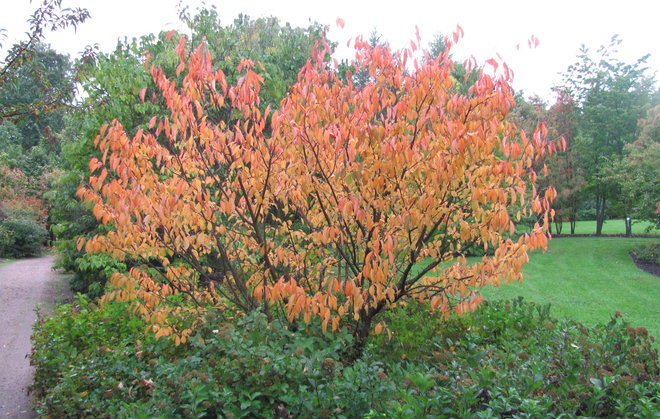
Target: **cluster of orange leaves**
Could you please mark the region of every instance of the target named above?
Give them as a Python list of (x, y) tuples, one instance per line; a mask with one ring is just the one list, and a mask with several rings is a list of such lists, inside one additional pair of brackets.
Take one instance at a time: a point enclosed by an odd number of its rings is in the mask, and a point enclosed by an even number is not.
[[(313, 54), (276, 113), (260, 106), (259, 93), (262, 80), (251, 61), (243, 60), (238, 67), (241, 77), (231, 87), (222, 71), (213, 69), (211, 56), (203, 45), (188, 54), (183, 38), (177, 50), (181, 61), (174, 81), (153, 65), (150, 70), (171, 114), (166, 118), (150, 120), (149, 127), (130, 138), (118, 120), (103, 128), (95, 143), (104, 155), (89, 162), (92, 175), (78, 194), (92, 205), (96, 218), (115, 227), (111, 232), (78, 244), (89, 252), (105, 251), (117, 258), (144, 261), (126, 274), (114, 274), (106, 299), (131, 300), (159, 335), (173, 335), (177, 343), (185, 341), (191, 328), (177, 328), (175, 318), (184, 311), (204, 312), (207, 308), (263, 309), (270, 316), (279, 312), (290, 320), (320, 318), (324, 328), (337, 329), (343, 322), (358, 329), (361, 321), (369, 329), (377, 314), (412, 297), (445, 314), (473, 310), (481, 300), (476, 287), (519, 279), (529, 250), (547, 246), (546, 226), (555, 192), (551, 187), (537, 197), (533, 163), (554, 148), (544, 140), (542, 127), (529, 138), (504, 119), (514, 103), (508, 74), (497, 77), (482, 73), (467, 95), (456, 92), (449, 47), (441, 56), (412, 59), (420, 38), (411, 49), (395, 52), (384, 46), (371, 47), (359, 38), (356, 42), (355, 71), (368, 71), (371, 80), (364, 86), (355, 86), (350, 73), (342, 79), (333, 64), (324, 60), (329, 51), (323, 43)], [(541, 221), (532, 231), (513, 240), (515, 228), (512, 218), (533, 214)], [(462, 253), (476, 245), (491, 251), (479, 261), (469, 265)], [(373, 329), (378, 333), (387, 327), (379, 322)]]

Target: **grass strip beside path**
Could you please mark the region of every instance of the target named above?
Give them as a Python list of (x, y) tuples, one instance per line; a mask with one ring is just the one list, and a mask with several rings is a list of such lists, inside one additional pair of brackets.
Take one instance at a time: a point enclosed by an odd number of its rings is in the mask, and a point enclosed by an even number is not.
[(14, 259), (8, 259), (0, 258), (0, 266), (3, 266), (10, 263), (14, 261)]

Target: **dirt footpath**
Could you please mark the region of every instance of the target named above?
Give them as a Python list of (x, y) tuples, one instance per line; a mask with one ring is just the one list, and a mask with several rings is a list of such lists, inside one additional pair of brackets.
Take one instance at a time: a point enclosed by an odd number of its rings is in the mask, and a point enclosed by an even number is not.
[(31, 409), (31, 402), (25, 388), (31, 384), (33, 371), (29, 364), (29, 355), (31, 348), (30, 338), (33, 324), (36, 319), (35, 308), (39, 307), (42, 311), (46, 311), (54, 305), (70, 297), (66, 276), (51, 270), (55, 256), (50, 256), (20, 260), (0, 267), (0, 418), (31, 418), (36, 416)]

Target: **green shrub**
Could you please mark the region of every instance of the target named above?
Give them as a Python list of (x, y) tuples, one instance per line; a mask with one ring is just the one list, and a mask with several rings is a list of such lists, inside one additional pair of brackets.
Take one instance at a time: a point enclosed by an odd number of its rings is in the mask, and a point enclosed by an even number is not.
[(660, 264), (660, 244), (656, 243), (651, 243), (651, 244), (637, 248), (632, 252), (636, 257), (638, 259), (644, 261), (653, 263)]
[(144, 332), (146, 325), (133, 317), (124, 303), (111, 303), (98, 308), (85, 299), (60, 308), (51, 319), (41, 319), (35, 327), (34, 350), (36, 407), (39, 414), (51, 417), (72, 416), (107, 417), (334, 417), (357, 418), (610, 416), (615, 417), (649, 417), (656, 414), (660, 395), (658, 356), (646, 329), (630, 327), (617, 315), (607, 324), (588, 329), (576, 322), (551, 318), (548, 307), (519, 301), (485, 303), (474, 313), (444, 321), (422, 317), (422, 311), (412, 305), (391, 314), (388, 323), (393, 336), (390, 341), (383, 334), (373, 339), (363, 357), (350, 365), (341, 364), (339, 354), (352, 338), (348, 330), (331, 335), (322, 333), (318, 324), (292, 326), (278, 321), (268, 322), (260, 312), (236, 321), (219, 312), (209, 317), (187, 344), (175, 347), (166, 339), (155, 340)]
[(31, 217), (19, 215), (11, 215), (0, 220), (0, 256), (16, 258), (29, 256), (33, 256), (39, 254), (48, 236), (46, 228)]
[(157, 340), (141, 336), (145, 326), (128, 314), (126, 305), (114, 303), (98, 308), (85, 299), (79, 299), (76, 304), (61, 307), (51, 319), (42, 319), (35, 327), (33, 361), (36, 367), (34, 389), (39, 413), (55, 417), (66, 415), (105, 417), (198, 417), (203, 415), (234, 417), (269, 417), (278, 412), (296, 417), (311, 417), (322, 411), (329, 417), (344, 412), (366, 412), (377, 401), (383, 402), (379, 395), (392, 394), (394, 382), (381, 379), (382, 364), (363, 359), (348, 367), (339, 364), (339, 352), (350, 343), (351, 335), (346, 332), (332, 336), (323, 334), (318, 325), (293, 332), (281, 323), (267, 323), (263, 315), (256, 313), (234, 324), (218, 319), (210, 319), (189, 344), (176, 348), (165, 339)]
[(3, 249), (11, 247), (13, 243), (13, 235), (0, 221), (0, 257), (6, 256)]
[[(60, 268), (72, 274), (70, 282), (71, 289), (75, 292), (84, 293), (94, 298), (103, 295), (105, 284), (112, 272), (126, 270), (126, 265), (104, 254), (88, 254), (82, 249), (77, 249), (77, 243), (80, 238), (90, 238), (106, 227), (100, 227), (90, 210), (77, 200), (75, 194), (80, 181), (80, 174), (76, 172), (59, 172), (54, 175), (50, 188), (45, 197), (50, 206), (49, 213), (51, 223), (51, 231), (56, 238), (55, 247), (57, 254), (55, 268)], [(67, 153), (71, 153), (75, 150), (78, 143), (68, 143), (64, 146)]]
[[(103, 253), (91, 253), (79, 252), (79, 257), (71, 259), (71, 263), (75, 268), (66, 270), (73, 273), (70, 282), (71, 289), (75, 292), (83, 293), (93, 298), (99, 297), (103, 295), (107, 279), (115, 272), (124, 272), (128, 269), (126, 263), (121, 262), (107, 254)], [(55, 267), (62, 267), (62, 261), (64, 257), (72, 255), (60, 252), (58, 253), (59, 259)], [(58, 251), (62, 248), (58, 247)]]
[[(648, 417), (657, 412), (660, 392), (658, 354), (646, 329), (629, 327), (617, 314), (608, 324), (588, 328), (575, 321), (554, 319), (550, 315), (550, 308), (517, 300), (484, 303), (476, 312), (452, 319), (440, 327), (439, 334), (424, 344), (426, 355), (410, 364), (416, 366), (404, 382), (385, 409), (371, 411), (372, 417), (380, 417), (376, 413), (399, 417), (435, 417), (439, 416), (462, 417), (489, 417), (516, 416), (520, 417), (575, 416), (626, 417), (633, 416)], [(390, 342), (379, 341), (378, 350), (391, 359), (402, 351), (411, 349), (398, 336), (408, 336), (403, 330), (410, 327), (403, 316), (392, 326), (394, 337)]]

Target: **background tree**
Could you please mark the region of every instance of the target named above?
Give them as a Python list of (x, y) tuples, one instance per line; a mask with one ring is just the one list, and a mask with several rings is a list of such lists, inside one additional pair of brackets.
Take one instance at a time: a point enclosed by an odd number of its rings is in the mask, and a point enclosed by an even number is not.
[(558, 96), (556, 102), (549, 109), (547, 113), (547, 120), (548, 128), (554, 138), (561, 138), (564, 143), (564, 149), (551, 157), (547, 162), (549, 171), (547, 182), (555, 187), (558, 193), (557, 197), (553, 203), (553, 208), (556, 212), (554, 219), (557, 234), (561, 234), (564, 221), (568, 221), (570, 226), (570, 234), (574, 234), (577, 219), (578, 211), (583, 200), (583, 190), (586, 185), (583, 175), (583, 170), (580, 164), (580, 160), (574, 147), (577, 130), (577, 110), (571, 97), (562, 92), (557, 92)]
[[(88, 10), (81, 8), (70, 9), (61, 7), (62, 0), (43, 0), (29, 20), (30, 27), (28, 33), (28, 39), (21, 41), (10, 48), (5, 58), (0, 64), (0, 89), (25, 73), (25, 70), (19, 71), (34, 60), (42, 50), (41, 44), (46, 33), (71, 26), (75, 28), (89, 18)], [(41, 96), (39, 101), (11, 103), (0, 106), (0, 119), (4, 119), (29, 114), (37, 114), (46, 112), (67, 102), (70, 98), (73, 84), (69, 83), (65, 84), (59, 83), (51, 85), (49, 77), (44, 77), (41, 73), (42, 67), (38, 65), (30, 65), (29, 70), (35, 78), (39, 79), (43, 91), (47, 93)]]
[(621, 42), (615, 35), (609, 45), (599, 48), (594, 59), (588, 49), (583, 46), (578, 56), (579, 62), (569, 67), (564, 76), (564, 86), (560, 89), (569, 94), (575, 101), (578, 111), (578, 128), (574, 149), (579, 157), (588, 185), (588, 191), (594, 199), (597, 235), (601, 235), (608, 202), (618, 199), (616, 185), (608, 180), (607, 169), (620, 159), (623, 154), (624, 146), (633, 142), (638, 136), (637, 122), (646, 114), (654, 87), (654, 79), (645, 75), (645, 56), (632, 64), (623, 63), (615, 57), (617, 47)]
[(512, 110), (507, 116), (509, 120), (514, 123), (523, 131), (528, 132), (532, 132), (542, 123), (546, 123), (549, 119), (547, 108), (547, 103), (537, 95), (525, 99), (524, 93), (521, 91), (516, 93), (515, 98), (515, 105)]
[[(1, 123), (0, 143), (6, 146), (1, 150), (7, 153), (8, 157), (28, 175), (40, 175), (55, 162), (60, 150), (59, 132), (64, 129), (64, 107), (72, 104), (73, 100), (72, 86), (74, 82), (71, 65), (67, 56), (59, 54), (45, 45), (39, 44), (34, 47), (32, 59), (19, 68), (13, 78), (0, 89), (0, 108), (20, 110), (20, 113), (11, 117), (5, 116)], [(52, 96), (54, 91), (58, 92), (56, 103)]]
[(649, 228), (660, 226), (660, 105), (648, 110), (648, 116), (640, 121), (640, 133), (638, 139), (624, 147), (624, 156), (611, 170), (613, 181), (617, 183), (621, 191), (622, 201), (625, 205), (626, 223), (626, 234), (631, 235), (631, 219), (650, 221)]
[[(265, 80), (260, 93), (263, 103), (276, 107), (292, 85), (296, 82), (298, 72), (307, 60), (315, 42), (321, 39), (325, 33), (325, 27), (315, 22), (306, 27), (293, 27), (289, 23), (281, 24), (277, 17), (272, 17), (252, 19), (245, 14), (241, 14), (229, 24), (222, 24), (215, 6), (198, 10), (192, 15), (187, 7), (180, 12), (180, 19), (186, 24), (192, 33), (186, 44), (191, 48), (204, 41), (215, 59), (215, 66), (223, 71), (229, 83), (235, 83), (238, 76), (236, 69), (241, 60), (246, 59), (261, 63), (260, 67), (254, 70)], [(153, 64), (160, 65), (157, 59)], [(167, 49), (170, 54), (173, 50)]]
[[(346, 58), (340, 64), (338, 68), (338, 72), (343, 81), (347, 81), (347, 77), (351, 77), (351, 82), (359, 89), (361, 89), (374, 79), (370, 76), (368, 68), (355, 67), (355, 62)], [(375, 29), (373, 29), (369, 36), (367, 43), (373, 48), (378, 46), (383, 47), (389, 47), (388, 43), (382, 39), (382, 35)], [(362, 38), (358, 38), (358, 41), (361, 42)]]
[[(454, 82), (454, 89), (463, 94), (469, 94), (469, 89), (476, 81), (480, 72), (476, 69), (469, 70), (464, 63), (454, 61), (454, 65), (451, 72)], [(434, 59), (437, 57), (442, 55), (447, 49), (449, 41), (443, 34), (438, 33), (428, 46), (428, 55), (430, 59)], [(516, 106), (519, 104), (517, 97)]]

